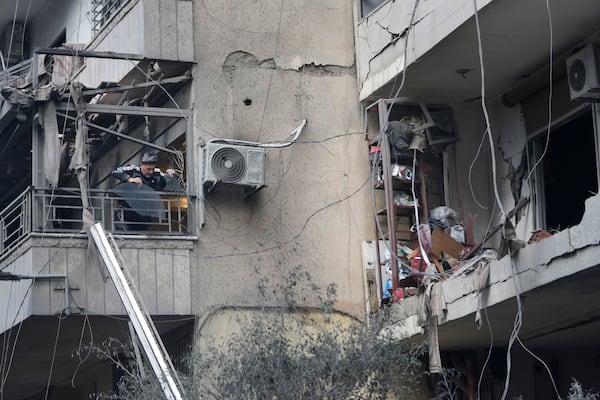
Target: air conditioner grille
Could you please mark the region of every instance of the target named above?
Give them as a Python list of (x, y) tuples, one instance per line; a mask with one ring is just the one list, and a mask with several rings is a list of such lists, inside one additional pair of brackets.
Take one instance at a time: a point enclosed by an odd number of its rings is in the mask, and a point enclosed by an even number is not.
[(569, 90), (571, 100), (589, 101), (600, 102), (600, 48), (597, 44), (591, 43), (580, 49), (566, 59)]
[(586, 70), (584, 63), (579, 58), (573, 62), (570, 69), (568, 78), (571, 86), (574, 90), (578, 91), (582, 90), (585, 84), (586, 80)]
[(233, 183), (238, 181), (243, 178), (246, 172), (246, 163), (244, 157), (241, 152), (234, 148), (230, 147), (222, 147), (214, 152), (210, 161), (212, 170), (216, 178), (224, 182)]

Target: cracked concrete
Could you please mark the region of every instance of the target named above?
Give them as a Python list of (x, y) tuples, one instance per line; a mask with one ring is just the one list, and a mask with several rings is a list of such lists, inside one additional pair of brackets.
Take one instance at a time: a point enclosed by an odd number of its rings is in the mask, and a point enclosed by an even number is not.
[(254, 68), (284, 71), (294, 71), (313, 76), (318, 76), (323, 75), (334, 76), (355, 75), (355, 65), (346, 66), (338, 65), (310, 63), (304, 63), (300, 56), (286, 57), (278, 57), (259, 60), (252, 54), (241, 50), (230, 53), (222, 64), (222, 68), (228, 82), (232, 80), (234, 71), (240, 68)]
[[(525, 180), (527, 172), (527, 162), (526, 151), (524, 148), (520, 153), (520, 159), (516, 167), (513, 161), (513, 157), (506, 156), (500, 146), (498, 146), (499, 150), (502, 155), (504, 160), (508, 167), (508, 171), (504, 177), (510, 182), (510, 189), (514, 203), (517, 204), (522, 196), (523, 181)], [(527, 210), (524, 208), (515, 214), (515, 225), (518, 224), (522, 216)]]

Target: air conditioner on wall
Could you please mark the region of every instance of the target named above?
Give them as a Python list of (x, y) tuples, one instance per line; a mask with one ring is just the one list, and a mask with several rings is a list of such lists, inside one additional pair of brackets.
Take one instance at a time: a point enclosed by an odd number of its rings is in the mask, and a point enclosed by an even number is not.
[(596, 101), (600, 100), (600, 47), (595, 44), (589, 44), (566, 59), (567, 67), (567, 71), (569, 88), (571, 100)]
[(265, 186), (265, 171), (264, 167), (265, 155), (265, 150), (259, 147), (251, 146), (235, 145), (217, 142), (208, 142), (204, 148), (204, 154), (202, 180), (203, 185), (208, 191), (212, 191), (219, 185), (223, 184), (227, 186), (242, 188), (248, 196)]

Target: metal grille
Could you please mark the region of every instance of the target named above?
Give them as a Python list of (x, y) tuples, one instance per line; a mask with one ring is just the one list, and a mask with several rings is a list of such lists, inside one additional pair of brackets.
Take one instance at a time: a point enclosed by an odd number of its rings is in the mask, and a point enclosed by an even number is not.
[[(74, 233), (82, 232), (83, 226), (83, 207), (81, 201), (79, 189), (63, 188), (53, 190), (28, 188), (0, 213), (0, 256), (19, 245), (33, 232)], [(117, 234), (170, 235), (189, 235), (187, 216), (188, 199), (185, 195), (171, 192), (158, 192), (164, 211), (163, 216), (150, 218), (144, 221), (132, 220), (127, 216), (127, 212), (133, 211), (124, 206), (122, 198), (101, 190), (92, 189), (89, 193), (92, 214), (95, 222), (102, 222), (106, 231), (113, 232)]]
[(94, 35), (101, 31), (121, 8), (131, 0), (92, 0), (92, 30)]
[(29, 188), (7, 206), (4, 210), (0, 211), (0, 255), (17, 246), (31, 234), (31, 203), (32, 193)]

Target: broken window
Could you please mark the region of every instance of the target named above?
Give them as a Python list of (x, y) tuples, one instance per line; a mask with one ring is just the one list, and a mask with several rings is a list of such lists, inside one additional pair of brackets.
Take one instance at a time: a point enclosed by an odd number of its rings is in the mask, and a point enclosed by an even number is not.
[[(566, 76), (555, 81), (553, 85), (552, 107), (550, 131), (548, 133), (548, 117), (549, 86), (522, 100), (521, 105), (530, 146), (529, 157), (529, 166), (530, 170), (542, 158), (531, 176), (536, 204), (536, 228), (543, 228), (550, 231), (558, 231), (571, 227), (580, 223), (585, 211), (585, 200), (598, 192), (598, 175), (599, 171), (597, 159), (598, 146), (596, 137), (597, 115), (597, 106), (571, 100)], [(548, 146), (544, 152), (548, 138)]]
[[(562, 230), (580, 223), (585, 211), (585, 200), (598, 192), (598, 177), (596, 163), (596, 150), (594, 124), (594, 120), (591, 108), (587, 109), (561, 124), (551, 128), (547, 149), (539, 168), (540, 205), (543, 207), (541, 215), (546, 230)], [(542, 155), (546, 142), (546, 135), (540, 135), (535, 141), (534, 146), (538, 155)]]

